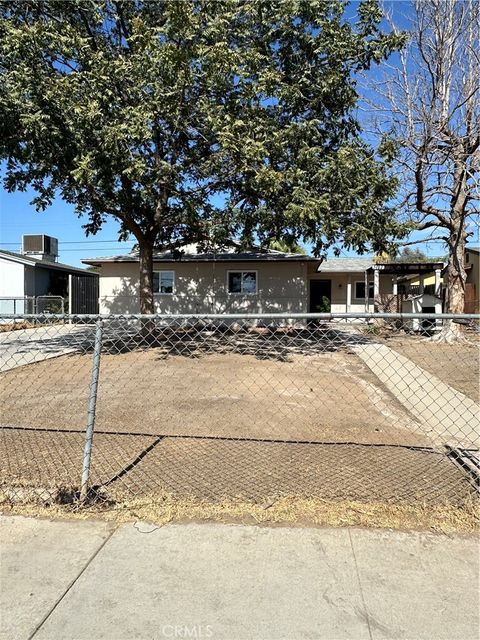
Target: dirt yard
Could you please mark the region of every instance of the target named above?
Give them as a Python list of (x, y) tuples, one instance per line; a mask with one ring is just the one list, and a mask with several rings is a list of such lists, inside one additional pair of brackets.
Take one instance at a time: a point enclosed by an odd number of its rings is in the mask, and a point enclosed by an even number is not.
[(416, 364), (437, 377), (445, 383), (476, 401), (480, 401), (480, 341), (471, 339), (469, 344), (449, 344), (435, 343), (420, 337), (406, 335), (401, 337), (397, 337), (386, 340), (386, 344), (411, 360)]
[[(213, 354), (195, 358), (176, 356), (164, 358), (159, 349), (102, 356), (95, 431), (170, 435), (244, 438), (293, 441), (374, 443), (428, 446), (420, 426), (370, 372), (355, 355), (341, 351), (313, 356), (294, 356), (284, 363), (271, 359), (259, 360), (250, 355)], [(2, 423), (11, 426), (80, 430), (85, 429), (91, 355), (74, 355), (61, 357), (12, 370), (1, 376), (0, 400), (3, 410)]]

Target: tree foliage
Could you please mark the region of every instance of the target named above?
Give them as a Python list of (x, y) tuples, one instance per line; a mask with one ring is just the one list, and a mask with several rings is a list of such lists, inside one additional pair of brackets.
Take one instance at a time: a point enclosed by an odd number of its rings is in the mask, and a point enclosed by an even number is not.
[(288, 237), (277, 239), (272, 239), (268, 244), (268, 249), (274, 250), (282, 252), (289, 253), (301, 254), (306, 255), (306, 250), (297, 241), (292, 239)]
[(132, 233), (139, 245), (142, 312), (153, 312), (152, 247), (171, 247), (191, 241), (210, 245), (236, 236), (245, 245), (255, 240), (265, 245), (287, 234), (295, 242), (311, 243), (317, 255), (331, 246), (380, 251), (399, 230), (393, 211), (384, 206), (397, 184), (361, 137), (353, 113), (357, 99), (354, 75), (383, 59), (402, 42), (401, 36), (380, 32), (381, 13), (376, 0), (366, 0), (358, 5), (356, 23), (344, 19), (345, 4), (340, 0), (162, 0), (154, 3), (137, 0), (27, 0), (0, 4), (0, 157), (5, 159), (4, 186), (9, 190), (35, 188), (35, 207), (45, 209), (58, 194), (85, 218), (86, 234), (97, 233), (108, 215), (118, 219), (123, 239)]
[(424, 262), (428, 262), (430, 259), (421, 249), (417, 248), (406, 247), (394, 257), (394, 261), (400, 263), (418, 262), (419, 263)]

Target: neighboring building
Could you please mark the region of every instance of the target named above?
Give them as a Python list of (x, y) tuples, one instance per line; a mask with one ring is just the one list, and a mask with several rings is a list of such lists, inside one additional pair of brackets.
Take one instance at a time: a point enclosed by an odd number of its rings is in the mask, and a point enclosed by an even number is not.
[[(409, 297), (398, 292), (398, 279), (406, 275), (422, 276), (433, 271), (439, 276), (443, 263), (421, 263), (409, 264), (377, 263), (371, 258), (330, 258), (322, 260), (306, 255), (256, 249), (241, 251), (234, 246), (214, 252), (199, 253), (193, 244), (180, 251), (159, 253), (154, 256), (154, 281), (155, 309), (157, 313), (299, 313), (329, 311), (336, 312), (401, 311), (403, 302)], [(86, 259), (81, 262), (98, 267), (100, 278), (100, 313), (139, 313), (139, 258), (137, 252), (127, 255)], [(433, 302), (421, 296), (414, 302), (415, 310), (422, 311), (422, 305), (434, 306), (436, 311), (441, 312), (441, 298)]]
[(465, 254), (465, 259), (467, 272), (465, 296), (465, 313), (480, 313), (480, 251), (478, 247), (467, 246)]
[[(480, 313), (480, 252), (479, 247), (467, 246), (465, 253), (466, 276), (465, 293), (465, 313)], [(438, 285), (440, 284), (440, 295), (444, 308), (445, 293), (445, 277), (447, 268), (444, 264), (441, 274), (440, 280), (438, 280), (438, 274), (432, 272), (424, 276), (423, 283), (423, 291), (426, 296), (433, 296), (438, 293)], [(413, 277), (406, 277), (399, 280), (399, 290), (404, 291), (408, 291), (412, 294), (419, 294), (422, 284), (417, 276)], [(428, 306), (428, 302), (426, 298), (424, 306)], [(432, 299), (429, 304), (433, 304)]]
[[(74, 313), (89, 312), (96, 312), (98, 308), (98, 274), (56, 262), (58, 242), (55, 238), (43, 235), (23, 236), (22, 253), (0, 250), (0, 313), (8, 314), (15, 313), (19, 314), (41, 312), (52, 308), (53, 302), (55, 311), (61, 310), (57, 303), (59, 298), (66, 300), (70, 298)], [(85, 305), (85, 298), (87, 294), (95, 304)]]

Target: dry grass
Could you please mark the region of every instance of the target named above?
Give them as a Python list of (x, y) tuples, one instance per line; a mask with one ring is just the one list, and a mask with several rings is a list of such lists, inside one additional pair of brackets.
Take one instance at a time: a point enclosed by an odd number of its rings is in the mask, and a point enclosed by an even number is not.
[(263, 505), (241, 501), (208, 502), (195, 499), (178, 499), (169, 494), (165, 494), (154, 501), (136, 500), (116, 504), (114, 509), (92, 506), (82, 509), (72, 506), (43, 506), (30, 503), (13, 505), (0, 499), (0, 505), (4, 513), (38, 517), (70, 519), (100, 518), (116, 523), (139, 520), (151, 522), (160, 526), (174, 522), (205, 521), (225, 523), (302, 526), (361, 527), (403, 530), (427, 530), (444, 534), (462, 533), (467, 534), (479, 533), (480, 525), (480, 512), (475, 501), (461, 507), (447, 505), (398, 505), (382, 503), (365, 503), (354, 501), (330, 501), (313, 498), (285, 497)]
[(5, 324), (0, 324), (0, 333), (4, 332), (8, 332), (18, 330), (23, 330), (32, 328), (35, 326), (31, 323), (26, 321), (20, 321), (22, 322), (17, 322)]

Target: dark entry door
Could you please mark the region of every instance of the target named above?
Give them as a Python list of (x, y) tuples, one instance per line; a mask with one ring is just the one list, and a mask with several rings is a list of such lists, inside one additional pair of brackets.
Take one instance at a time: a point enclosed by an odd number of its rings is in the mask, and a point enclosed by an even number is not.
[(310, 297), (309, 312), (314, 313), (329, 312), (331, 305), (331, 280), (320, 280), (312, 279), (310, 282)]

